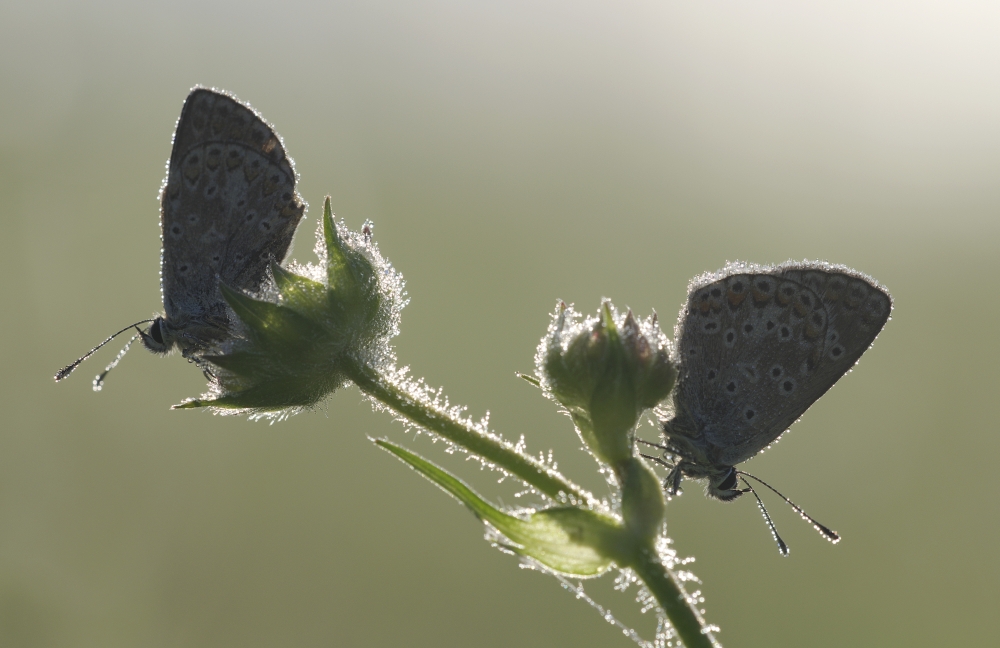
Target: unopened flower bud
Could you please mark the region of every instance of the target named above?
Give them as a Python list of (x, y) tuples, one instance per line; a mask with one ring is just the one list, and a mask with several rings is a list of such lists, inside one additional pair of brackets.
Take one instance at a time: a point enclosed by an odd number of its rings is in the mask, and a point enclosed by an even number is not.
[(540, 343), (536, 357), (536, 369), (545, 392), (569, 411), (583, 440), (599, 459), (614, 466), (632, 456), (632, 431), (643, 410), (654, 406), (669, 394), (677, 373), (670, 360), (669, 342), (657, 326), (655, 317), (639, 323), (629, 311), (624, 315), (617, 314), (610, 302), (604, 302), (599, 316), (584, 319), (570, 307), (560, 302), (545, 338)]
[(210, 392), (199, 399), (189, 400), (176, 407), (187, 408), (208, 406), (224, 413), (249, 413), (253, 415), (286, 415), (314, 404), (348, 381), (343, 369), (346, 359), (378, 367), (394, 361), (389, 339), (398, 333), (399, 311), (405, 303), (401, 279), (371, 242), (370, 223), (360, 232), (349, 232), (345, 226), (334, 222), (328, 197), (316, 247), (321, 266), (294, 266), (295, 273), (272, 263), (272, 284), (261, 296), (250, 296), (221, 285), (222, 294), (239, 323), (238, 333), (216, 352), (198, 357), (211, 377)]

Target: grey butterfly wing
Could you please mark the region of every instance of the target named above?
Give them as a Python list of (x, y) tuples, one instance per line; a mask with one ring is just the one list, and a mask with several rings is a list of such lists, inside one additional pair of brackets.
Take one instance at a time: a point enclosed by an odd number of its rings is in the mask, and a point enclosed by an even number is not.
[(760, 388), (764, 386), (763, 356), (787, 365), (788, 359), (775, 355), (789, 349), (775, 343), (781, 324), (780, 309), (773, 304), (778, 282), (770, 278), (755, 288), (752, 274), (728, 274), (724, 272), (699, 278), (692, 283), (687, 302), (679, 319), (676, 334), (680, 372), (678, 383), (678, 402), (695, 424), (698, 442), (708, 453), (710, 462), (726, 465), (736, 465), (728, 460), (731, 456), (744, 454), (743, 449), (758, 445), (761, 435), (757, 425), (761, 417)]
[(742, 266), (728, 268), (694, 285), (678, 325), (681, 399), (704, 435), (716, 463), (733, 466), (751, 457), (772, 442), (853, 366), (884, 326), (891, 310), (891, 297), (873, 281), (846, 268), (804, 263), (770, 267)]
[(270, 260), (283, 260), (306, 206), (295, 191), (296, 174), (291, 159), (287, 157), (279, 136), (252, 108), (225, 94), (197, 87), (187, 97), (177, 125), (165, 184), (161, 194), (162, 255), (161, 262), (161, 288), (167, 319), (176, 328), (184, 328), (188, 322), (225, 329), (228, 325), (225, 306), (218, 287), (219, 280), (233, 288), (255, 293), (262, 287)]

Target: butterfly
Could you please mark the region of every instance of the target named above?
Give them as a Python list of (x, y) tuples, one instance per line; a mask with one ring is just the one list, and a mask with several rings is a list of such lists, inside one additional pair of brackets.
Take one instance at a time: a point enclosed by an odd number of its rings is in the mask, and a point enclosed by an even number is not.
[[(161, 291), (164, 313), (126, 327), (56, 374), (56, 381), (66, 378), (76, 367), (116, 336), (135, 327), (137, 332), (118, 356), (94, 382), (95, 391), (100, 389), (107, 372), (114, 367), (137, 337), (149, 351), (164, 355), (177, 348), (184, 357), (197, 360), (198, 355), (231, 339), (234, 331), (233, 317), (219, 290), (220, 283), (246, 293), (258, 293), (267, 280), (269, 263), (283, 261), (307, 206), (294, 189), (298, 176), (279, 135), (250, 105), (225, 92), (196, 86), (185, 100), (176, 128), (166, 176), (161, 191)], [(147, 330), (137, 328), (142, 323), (151, 323)]]
[[(806, 410), (856, 364), (888, 321), (892, 308), (891, 294), (874, 280), (847, 267), (809, 261), (770, 266), (737, 263), (693, 279), (675, 329), (675, 363), (679, 372), (666, 420), (662, 424), (664, 458), (649, 457), (670, 469), (664, 485), (670, 494), (678, 494), (682, 477), (707, 480), (707, 496), (727, 502), (753, 490), (745, 476), (771, 486), (736, 467), (776, 441)], [(840, 538), (836, 533), (820, 525), (778, 492), (784, 500), (832, 541)], [(765, 512), (765, 518), (774, 533), (773, 525)]]

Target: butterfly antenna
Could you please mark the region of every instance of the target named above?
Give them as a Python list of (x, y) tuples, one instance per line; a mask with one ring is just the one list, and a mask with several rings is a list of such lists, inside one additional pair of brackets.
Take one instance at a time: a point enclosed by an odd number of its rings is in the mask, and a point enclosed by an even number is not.
[(774, 492), (795, 510), (802, 518), (808, 522), (822, 535), (832, 543), (835, 544), (840, 541), (840, 537), (838, 533), (821, 524), (807, 514), (798, 506), (774, 488), (759, 478), (753, 475), (738, 469), (736, 472), (741, 475), (752, 478)]
[[(789, 556), (789, 548), (780, 536), (760, 497), (749, 483), (741, 477), (741, 481), (746, 485), (748, 490), (754, 495), (757, 501), (758, 507), (764, 517), (765, 521), (771, 532), (773, 537), (777, 544), (780, 554), (784, 557)], [(736, 472), (743, 474), (741, 470)]]
[[(79, 359), (62, 369), (55, 374), (55, 381), (57, 382), (66, 378), (82, 363), (90, 357), (97, 351), (110, 342), (119, 335), (140, 324), (147, 323), (155, 321), (155, 319), (147, 319), (135, 323), (126, 327), (112, 335)], [(105, 374), (115, 365), (124, 353), (124, 349), (115, 362), (106, 369)]]
[(96, 392), (102, 391), (104, 380), (110, 371), (115, 368), (128, 351), (130, 347), (139, 336), (138, 331), (127, 343), (111, 363), (107, 366), (103, 372), (94, 378), (93, 383), (93, 390)]

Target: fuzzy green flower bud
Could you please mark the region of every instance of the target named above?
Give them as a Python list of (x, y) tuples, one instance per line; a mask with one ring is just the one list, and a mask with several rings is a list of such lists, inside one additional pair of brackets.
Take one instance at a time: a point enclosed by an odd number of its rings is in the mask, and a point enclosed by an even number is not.
[(614, 466), (632, 457), (632, 431), (643, 411), (656, 405), (668, 395), (674, 383), (676, 370), (671, 362), (669, 341), (658, 328), (655, 316), (639, 323), (629, 310), (625, 315), (618, 315), (609, 301), (602, 304), (600, 316), (583, 319), (570, 307), (560, 303), (555, 312), (546, 337), (542, 339), (536, 354), (536, 371), (546, 395), (563, 405), (569, 412), (582, 439), (599, 460)]
[(399, 312), (405, 303), (402, 279), (381, 255), (371, 239), (370, 224), (366, 224), (362, 232), (350, 232), (343, 223), (334, 223), (330, 200), (327, 196), (316, 248), (320, 266), (293, 265), (293, 271), (271, 264), (271, 284), (259, 296), (250, 296), (222, 285), (220, 289), (237, 322), (236, 335), (213, 354), (200, 356), (210, 378), (209, 393), (176, 406), (182, 408), (209, 406), (222, 413), (248, 413), (254, 416), (286, 416), (316, 403), (348, 381), (343, 369), (348, 359), (375, 367), (390, 366), (395, 360), (388, 340), (398, 333)]

